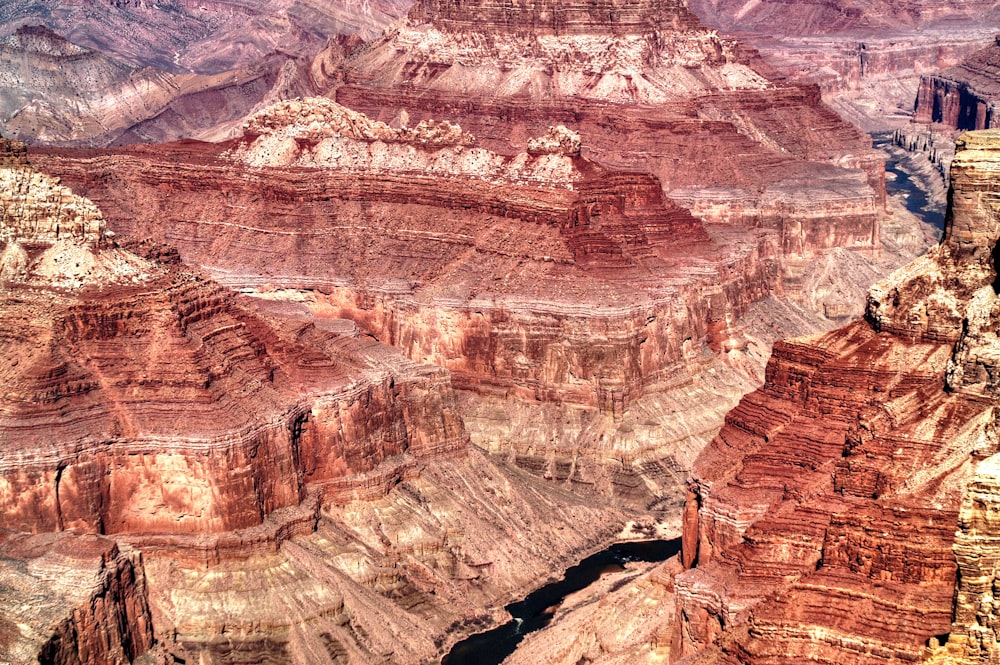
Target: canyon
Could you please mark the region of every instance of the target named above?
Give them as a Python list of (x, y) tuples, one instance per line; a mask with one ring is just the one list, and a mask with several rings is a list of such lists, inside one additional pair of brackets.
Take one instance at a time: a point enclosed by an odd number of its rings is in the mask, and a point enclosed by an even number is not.
[(336, 662), (346, 654), (414, 662), (430, 658), (465, 628), (493, 620), (486, 608), (502, 604), (548, 575), (554, 561), (567, 564), (626, 528), (626, 511), (568, 492), (489, 458), (469, 446), (446, 370), (407, 360), (340, 319), (314, 319), (306, 310), (281, 303), (252, 309), (231, 292), (182, 267), (175, 252), (151, 242), (120, 245), (95, 205), (32, 168), (22, 144), (4, 143), (2, 291), (4, 343), (1, 509), (4, 515), (0, 657), (13, 662), (120, 662), (138, 657), (163, 660), (270, 658), (293, 662)]
[[(48, 135), (17, 129), (31, 144), (0, 142), (0, 355), (0, 591), (0, 660), (79, 663), (434, 662), (467, 634), (504, 622), (506, 605), (614, 540), (683, 535), (682, 556), (659, 566), (631, 565), (553, 608), (553, 625), (528, 638), (508, 662), (621, 662), (969, 658), (989, 647), (988, 560), (992, 458), (993, 175), (1000, 138), (967, 135), (955, 160), (953, 205), (943, 244), (869, 291), (869, 284), (922, 252), (929, 240), (914, 218), (886, 197), (883, 155), (822, 101), (828, 91), (781, 74), (755, 51), (706, 27), (682, 2), (422, 2), (378, 37), (402, 3), (364, 3), (364, 8), (307, 2), (11, 4), (4, 55), (24, 79), (38, 56), (63, 69)], [(171, 52), (134, 50), (166, 11), (179, 20)], [(99, 78), (75, 116), (65, 108), (91, 74)], [(146, 17), (113, 43), (99, 43), (124, 17)], [(82, 16), (107, 26), (65, 33)], [(228, 42), (240, 24), (253, 27), (249, 40)], [(46, 11), (50, 28), (23, 27)]]
[(685, 506), (681, 557), (645, 573), (635, 572), (557, 610), (550, 629), (527, 640), (508, 662), (689, 663), (921, 662), (938, 664), (990, 662), (997, 654), (995, 607), (997, 448), (994, 387), (996, 292), (996, 192), (1000, 184), (1000, 133), (993, 130), (962, 135), (952, 171), (952, 203), (942, 244), (871, 288), (865, 317), (834, 331), (776, 343), (763, 387), (745, 397), (694, 463)]
[(872, 288), (865, 320), (824, 335), (776, 344), (765, 387), (742, 401), (720, 433), (695, 463), (685, 515), (684, 564), (692, 569), (677, 578), (677, 621), (673, 647), (701, 662), (735, 662), (741, 658), (792, 661), (821, 658), (882, 662), (887, 658), (922, 659), (928, 646), (969, 657), (976, 653), (976, 625), (962, 608), (952, 612), (957, 580), (960, 599), (970, 578), (957, 576), (956, 557), (967, 567), (990, 552), (961, 547), (954, 533), (975, 533), (978, 481), (996, 463), (989, 359), (994, 338), (990, 327), (996, 300), (994, 254), (997, 231), (993, 210), (1000, 139), (995, 131), (962, 135), (952, 169), (952, 203), (943, 244)]
[(994, 2), (887, 1), (868, 3), (842, 2), (730, 2), (726, 0), (692, 0), (689, 7), (706, 23), (726, 33), (738, 35), (742, 42), (758, 50), (762, 58), (788, 80), (820, 86), (824, 100), (842, 117), (869, 132), (890, 132), (906, 125), (913, 116), (913, 107), (922, 79), (958, 64), (993, 41), (1000, 19)]

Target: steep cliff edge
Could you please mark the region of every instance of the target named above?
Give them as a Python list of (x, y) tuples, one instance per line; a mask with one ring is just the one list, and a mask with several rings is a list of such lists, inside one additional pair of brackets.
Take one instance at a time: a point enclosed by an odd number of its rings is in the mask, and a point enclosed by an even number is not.
[(3, 331), (0, 412), (0, 559), (0, 661), (98, 664), (161, 658), (169, 662), (338, 663), (346, 657), (417, 665), (439, 656), (451, 642), (502, 618), (502, 606), (616, 537), (632, 516), (593, 492), (571, 492), (470, 449), (446, 369), (414, 363), (360, 332), (355, 323), (287, 301), (247, 301), (180, 267), (176, 251), (148, 241), (119, 245), (95, 204), (29, 166), (24, 145), (6, 141), (0, 144), (0, 309)]
[[(952, 627), (957, 565), (952, 550), (964, 494), (978, 459), (997, 453), (991, 373), (997, 305), (995, 251), (998, 235), (995, 194), (1000, 186), (1000, 133), (981, 132), (963, 135), (952, 169), (952, 200), (943, 244), (871, 289), (867, 318), (834, 332), (775, 345), (764, 388), (746, 397), (729, 416), (720, 434), (696, 461), (685, 513), (683, 562), (692, 569), (677, 578), (677, 609), (671, 657), (703, 662), (803, 662), (817, 658), (869, 663), (922, 659), (926, 647), (948, 633), (971, 635), (974, 629)], [(961, 609), (955, 623), (971, 624)], [(958, 544), (960, 566), (969, 564)], [(960, 524), (971, 521), (966, 507)]]
[[(674, 494), (685, 467), (727, 405), (713, 398), (710, 417), (670, 426), (679, 400), (654, 398), (626, 419), (625, 412), (663, 387), (690, 386), (702, 370), (706, 384), (732, 400), (752, 384), (713, 355), (720, 352), (740, 370), (746, 353), (733, 322), (773, 287), (769, 233), (723, 233), (713, 242), (700, 222), (664, 196), (657, 180), (647, 174), (607, 169), (581, 156), (575, 133), (557, 127), (530, 141), (530, 151), (506, 157), (474, 144), (464, 129), (449, 123), (424, 121), (413, 127), (391, 127), (323, 99), (284, 102), (252, 119), (242, 140), (223, 146), (187, 143), (101, 154), (67, 151), (36, 156), (38, 162), (99, 202), (123, 237), (149, 235), (178, 248), (184, 260), (206, 267), (222, 282), (269, 298), (298, 301), (321, 315), (347, 317), (414, 360), (448, 367), (456, 387), (475, 392), (483, 402), (462, 400), (474, 437), (491, 451), (503, 447), (517, 464), (570, 485), (595, 486), (646, 505)], [(660, 421), (691, 442), (677, 463), (674, 444), (654, 435)], [(513, 398), (531, 412), (504, 417), (506, 398)], [(515, 436), (527, 418), (540, 439)], [(549, 428), (553, 421), (566, 424), (559, 437)], [(567, 412), (555, 420), (547, 405)]]
[(921, 77), (916, 103), (914, 121), (922, 123), (940, 123), (954, 129), (963, 130), (987, 129), (996, 126), (1000, 119), (994, 119), (994, 105), (1000, 94), (1000, 41), (995, 40), (993, 44), (970, 55), (959, 64), (937, 73)]

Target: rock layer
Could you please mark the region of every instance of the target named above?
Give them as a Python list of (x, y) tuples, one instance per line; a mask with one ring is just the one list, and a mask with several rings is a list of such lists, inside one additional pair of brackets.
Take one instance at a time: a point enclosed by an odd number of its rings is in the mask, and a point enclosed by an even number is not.
[(118, 663), (131, 662), (150, 648), (153, 642), (152, 624), (145, 593), (145, 586), (140, 557), (135, 553), (125, 553), (111, 541), (91, 535), (49, 534), (33, 536), (5, 531), (0, 532), (1, 576), (4, 602), (0, 608), (0, 659), (14, 663), (38, 662), (60, 664), (83, 663)]
[(18, 0), (5, 4), (0, 11), (0, 33), (8, 35), (23, 25), (44, 25), (71, 41), (139, 67), (153, 67), (161, 70), (212, 73), (249, 66), (278, 51), (300, 56), (311, 55), (324, 46), (327, 39), (342, 34), (375, 37), (394, 20), (404, 14), (410, 3), (406, 0), (339, 0), (335, 2), (312, 0), (168, 0), (159, 2), (108, 0), (86, 3), (65, 3), (48, 0)]
[(683, 559), (690, 570), (677, 579), (677, 613), (672, 658), (692, 656), (696, 662), (801, 662), (818, 659), (872, 663), (921, 658), (931, 639), (949, 633), (957, 569), (951, 550), (962, 497), (978, 457), (996, 453), (990, 371), (994, 336), (988, 334), (998, 299), (994, 289), (995, 205), (1000, 139), (994, 132), (963, 135), (952, 169), (952, 201), (941, 246), (871, 289), (867, 318), (832, 333), (776, 345), (763, 389), (746, 397), (727, 417), (727, 425), (696, 461), (685, 516)]
[[(128, 662), (154, 647), (146, 659), (240, 662), (336, 663), (345, 657), (423, 663), (472, 630), (499, 620), (501, 606), (613, 538), (625, 525), (625, 514), (590, 492), (580, 496), (469, 450), (446, 369), (415, 364), (360, 333), (355, 324), (279, 300), (256, 302), (254, 314), (234, 294), (179, 268), (177, 253), (149, 241), (129, 244), (143, 258), (116, 244), (96, 207), (48, 177), (31, 171), (22, 145), (4, 144), (2, 171), (19, 185), (4, 193), (2, 298), (4, 367), (0, 456), (0, 514), (9, 532), (0, 543), (0, 585), (13, 604), (0, 611), (0, 659), (62, 663)], [(79, 267), (76, 281), (59, 280)]]
[[(479, 138), (483, 146), (506, 155), (524, 150), (526, 138), (544, 133), (549, 125), (559, 123), (582, 135), (582, 154), (610, 167), (650, 170), (666, 189), (719, 187), (722, 208), (737, 206), (735, 199), (752, 201), (760, 226), (781, 227), (787, 222), (762, 200), (794, 189), (821, 205), (809, 205), (836, 229), (833, 239), (814, 236), (793, 251), (816, 252), (838, 243), (871, 248), (877, 235), (877, 210), (884, 192), (883, 168), (867, 140), (822, 105), (815, 90), (785, 85), (758, 71), (760, 63), (735, 42), (707, 29), (680, 3), (631, 2), (617, 7), (611, 19), (590, 3), (527, 2), (500, 12), (499, 5), (483, 2), (453, 4), (428, 2), (415, 5), (406, 23), (344, 61), (345, 80), (328, 93), (340, 103), (393, 124), (405, 115), (410, 123), (430, 117), (450, 117)], [(793, 213), (787, 224), (789, 234), (809, 236), (809, 214)], [(802, 124), (815, 129), (808, 133), (788, 131)], [(724, 194), (722, 187), (740, 190)], [(806, 177), (819, 172), (821, 180)]]
[[(104, 221), (95, 206), (26, 166), (8, 166), (1, 175), (12, 183), (2, 202), (4, 355), (3, 476), (0, 482), (0, 505), (7, 525), (29, 532), (76, 528), (103, 533), (138, 532), (208, 532), (253, 526), (274, 509), (299, 504), (306, 484), (371, 471), (385, 460), (406, 454), (418, 457), (463, 449), (465, 432), (447, 407), (451, 392), (444, 375), (386, 357), (380, 370), (360, 371), (372, 361), (341, 360), (352, 349), (363, 359), (365, 344), (304, 326), (282, 333), (239, 307), (232, 296), (209, 282), (139, 257), (117, 246), (104, 234)], [(369, 450), (368, 441), (380, 441), (382, 446)]]
[(1000, 94), (1000, 40), (986, 48), (974, 53), (957, 65), (935, 74), (922, 77), (917, 97), (914, 121), (924, 123), (940, 123), (957, 130), (976, 130), (994, 127), (1000, 119), (994, 119), (994, 105)]

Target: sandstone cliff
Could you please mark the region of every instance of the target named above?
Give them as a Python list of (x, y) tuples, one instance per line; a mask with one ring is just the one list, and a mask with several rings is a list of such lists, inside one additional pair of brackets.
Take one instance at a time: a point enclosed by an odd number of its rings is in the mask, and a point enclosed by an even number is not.
[(0, 659), (14, 662), (125, 663), (141, 655), (170, 661), (335, 663), (347, 658), (417, 664), (433, 658), (467, 633), (503, 618), (499, 608), (613, 538), (625, 525), (627, 515), (592, 492), (578, 495), (469, 449), (446, 369), (413, 363), (361, 333), (353, 323), (282, 300), (251, 303), (180, 267), (176, 252), (147, 241), (118, 246), (95, 205), (28, 166), (23, 145), (4, 142), (0, 172), (13, 184), (2, 191), (3, 239), (0, 443), (0, 581), (6, 601), (0, 611)]
[(965, 130), (987, 129), (995, 126), (998, 121), (994, 119), (994, 104), (1000, 93), (1000, 40), (974, 53), (957, 65), (934, 74), (922, 76), (916, 102), (914, 121), (925, 123), (941, 123), (954, 129)]
[[(581, 135), (583, 156), (610, 167), (649, 171), (660, 179), (666, 192), (710, 191), (715, 211), (701, 215), (706, 222), (717, 222), (739, 217), (795, 237), (782, 251), (811, 255), (834, 246), (874, 248), (878, 243), (878, 211), (884, 192), (883, 167), (867, 139), (824, 107), (815, 91), (769, 79), (757, 60), (736, 42), (702, 26), (682, 3), (637, 1), (617, 5), (613, 13), (601, 4), (528, 2), (506, 9), (493, 2), (416, 3), (406, 21), (344, 61), (344, 80), (329, 92), (338, 102), (389, 123), (448, 117), (476, 136), (482, 146), (504, 155), (524, 151), (527, 139), (558, 123)], [(813, 204), (791, 204), (783, 215), (774, 207), (792, 188)], [(823, 216), (830, 235), (816, 231), (812, 215)], [(789, 131), (796, 126), (810, 126), (811, 132)]]
[(137, 553), (123, 551), (111, 541), (93, 535), (47, 534), (32, 536), (10, 532), (5, 529), (0, 532), (0, 579), (3, 601), (0, 605), (0, 659), (12, 663), (127, 663), (146, 652), (154, 642), (140, 558)]
[[(568, 484), (596, 485), (647, 504), (673, 494), (691, 456), (735, 395), (752, 384), (712, 358), (712, 348), (741, 368), (745, 355), (731, 322), (771, 289), (770, 248), (759, 233), (711, 241), (699, 221), (665, 198), (656, 179), (645, 174), (611, 171), (578, 156), (574, 134), (558, 129), (532, 143), (532, 152), (509, 158), (469, 144), (472, 138), (450, 124), (425, 122), (413, 128), (395, 128), (369, 120), (328, 101), (286, 103), (252, 121), (243, 140), (227, 147), (192, 144), (125, 150), (106, 156), (64, 153), (37, 159), (98, 201), (122, 235), (151, 234), (179, 248), (184, 259), (210, 269), (221, 281), (245, 289), (305, 302), (314, 311), (352, 318), (384, 342), (400, 348), (412, 359), (448, 367), (456, 386), (476, 392), (486, 402), (465, 405), (477, 440), (492, 449), (517, 450), (511, 461)], [(672, 426), (677, 400), (654, 398), (627, 419), (624, 413), (664, 386), (686, 386), (704, 370), (706, 385), (727, 395), (709, 408), (714, 417)], [(540, 429), (540, 440), (520, 441), (513, 425), (507, 434), (490, 429), (508, 396), (536, 406), (512, 421), (529, 417)], [(538, 407), (567, 404), (565, 438), (547, 430), (553, 419)], [(672, 443), (652, 434), (658, 422), (670, 426), (686, 444), (679, 463)]]
[[(940, 247), (889, 277), (870, 291), (867, 319), (828, 334), (776, 344), (764, 388), (744, 398), (715, 440), (696, 461), (685, 514), (683, 560), (692, 569), (677, 578), (677, 611), (671, 658), (691, 657), (697, 662), (802, 662), (816, 658), (870, 663), (922, 658), (926, 647), (951, 632), (959, 646), (976, 642), (975, 613), (970, 593), (979, 593), (967, 544), (954, 544), (963, 572), (958, 577), (953, 548), (957, 523), (973, 538), (978, 527), (970, 513), (986, 481), (982, 476), (967, 490), (978, 460), (997, 452), (990, 373), (996, 305), (995, 269), (997, 168), (1000, 163), (1000, 136), (994, 133), (963, 134), (952, 170), (952, 195), (945, 237)], [(960, 601), (952, 626), (954, 589), (958, 578)]]

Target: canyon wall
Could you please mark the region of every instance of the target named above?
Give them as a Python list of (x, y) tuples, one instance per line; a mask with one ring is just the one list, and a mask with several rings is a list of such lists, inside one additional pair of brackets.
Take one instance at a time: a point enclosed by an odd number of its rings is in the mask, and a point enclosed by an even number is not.
[(0, 610), (0, 658), (13, 662), (94, 663), (145, 661), (337, 663), (346, 657), (418, 664), (433, 658), (469, 632), (498, 622), (501, 607), (623, 532), (629, 514), (592, 492), (573, 493), (469, 449), (447, 370), (414, 363), (362, 333), (354, 323), (283, 299), (250, 301), (180, 267), (177, 251), (151, 241), (118, 243), (95, 204), (29, 166), (24, 145), (4, 142), (0, 172), (13, 184), (4, 188), (0, 264), (4, 364), (0, 480), (0, 582), (12, 603)]
[[(506, 14), (490, 3), (416, 3), (406, 22), (344, 60), (344, 76), (327, 94), (343, 104), (389, 123), (447, 117), (458, 122), (490, 149), (503, 154), (524, 150), (526, 138), (544, 133), (549, 124), (562, 124), (581, 135), (583, 155), (610, 167), (648, 171), (660, 178), (666, 192), (710, 188), (722, 208), (734, 208), (749, 200), (759, 225), (781, 227), (785, 219), (765, 202), (792, 187), (814, 202), (841, 238), (829, 238), (792, 251), (817, 252), (839, 243), (871, 248), (877, 233), (877, 209), (884, 201), (883, 161), (871, 150), (869, 141), (823, 105), (815, 89), (794, 86), (772, 77), (754, 53), (704, 27), (681, 3), (631, 2), (607, 16), (589, 3), (523, 3)], [(814, 127), (810, 132), (789, 131), (796, 126)], [(797, 232), (802, 219), (787, 222)], [(704, 221), (719, 222), (720, 216), (706, 216)]]
[[(994, 248), (998, 234), (994, 198), (1000, 139), (994, 131), (962, 135), (952, 169), (952, 195), (943, 244), (872, 288), (866, 319), (827, 334), (776, 344), (764, 388), (746, 397), (728, 417), (721, 433), (696, 461), (685, 511), (683, 562), (690, 570), (677, 578), (677, 607), (671, 658), (690, 658), (692, 662), (803, 662), (817, 658), (872, 663), (896, 659), (919, 660), (953, 633), (957, 650), (979, 639), (969, 594), (982, 593), (967, 541), (977, 533), (971, 512), (982, 478), (966, 489), (980, 460), (996, 453), (990, 368), (996, 307)], [(952, 616), (956, 582), (960, 580), (958, 610)], [(958, 576), (953, 546), (964, 573)], [(956, 544), (956, 524), (963, 529)]]
[(4, 601), (0, 609), (0, 658), (13, 663), (43, 662), (57, 664), (131, 662), (149, 650), (154, 641), (140, 556), (133, 552), (125, 552), (111, 541), (96, 536), (63, 533), (31, 536), (4, 531), (0, 532), (0, 551), (3, 557), (0, 567)]
[[(455, 385), (498, 405), (505, 399), (566, 406), (567, 437), (578, 445), (540, 431), (538, 441), (517, 441), (515, 463), (545, 475), (550, 467), (561, 482), (600, 486), (645, 505), (674, 494), (687, 463), (662, 462), (673, 455), (669, 442), (652, 435), (652, 423), (671, 420), (659, 398), (638, 424), (641, 435), (623, 432), (609, 448), (603, 433), (625, 427), (625, 413), (662, 386), (687, 385), (719, 352), (741, 364), (744, 352), (733, 322), (773, 287), (772, 250), (765, 231), (712, 242), (699, 221), (664, 197), (656, 179), (643, 174), (610, 171), (576, 155), (573, 133), (562, 130), (532, 143), (533, 151), (508, 158), (471, 145), (427, 143), (444, 125), (428, 123), (406, 132), (368, 121), (326, 100), (296, 103), (306, 129), (313, 111), (351, 121), (358, 137), (325, 134), (338, 122), (325, 122), (317, 136), (281, 129), (249, 132), (243, 141), (223, 148), (194, 144), (124, 150), (104, 156), (65, 152), (36, 158), (107, 209), (114, 229), (126, 236), (149, 234), (178, 248), (184, 260), (207, 267), (224, 283), (272, 298), (300, 300), (317, 313), (348, 318), (414, 360), (447, 367)], [(498, 435), (486, 427), (493, 409), (463, 402), (475, 415), (477, 441), (495, 451)], [(709, 379), (724, 391), (751, 384), (731, 371), (734, 377)], [(700, 434), (713, 426), (700, 422), (689, 427)], [(445, 180), (429, 177), (441, 168), (450, 170)], [(287, 166), (260, 166), (267, 157)], [(532, 409), (531, 419), (552, 419)]]
[[(443, 373), (426, 372), (407, 362), (377, 373), (340, 360), (345, 342), (334, 342), (332, 335), (310, 334), (314, 345), (304, 345), (308, 329), (280, 333), (239, 307), (231, 294), (204, 280), (142, 258), (115, 245), (104, 231), (104, 221), (95, 205), (24, 165), (1, 169), (11, 185), (3, 190), (2, 268), (7, 392), (3, 431), (4, 449), (0, 501), (7, 525), (25, 531), (50, 531), (74, 528), (97, 532), (204, 533), (252, 526), (275, 509), (300, 503), (305, 484), (371, 471), (384, 460), (405, 454), (419, 457), (462, 449), (466, 439), (460, 423), (449, 410), (450, 388)], [(433, 407), (413, 399), (413, 393), (435, 394)], [(364, 344), (353, 343), (357, 355), (364, 357)]]
[(994, 113), (994, 102), (1000, 92), (1000, 40), (986, 48), (974, 53), (957, 65), (934, 74), (922, 77), (917, 97), (914, 121), (922, 123), (939, 123), (958, 130), (988, 129), (995, 126)]
[(407, 0), (339, 0), (334, 3), (314, 0), (168, 0), (159, 2), (111, 0), (93, 2), (54, 2), (50, 0), (18, 0), (5, 4), (0, 11), (0, 34), (10, 34), (23, 25), (44, 25), (74, 43), (124, 61), (135, 67), (151, 67), (169, 72), (192, 72), (211, 74), (252, 65), (279, 51), (297, 57), (311, 55), (323, 47), (328, 39), (341, 35), (359, 35), (369, 39), (376, 36), (393, 21), (404, 15), (410, 4)]

